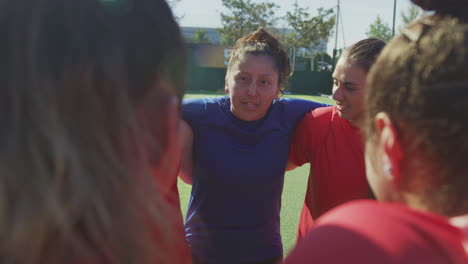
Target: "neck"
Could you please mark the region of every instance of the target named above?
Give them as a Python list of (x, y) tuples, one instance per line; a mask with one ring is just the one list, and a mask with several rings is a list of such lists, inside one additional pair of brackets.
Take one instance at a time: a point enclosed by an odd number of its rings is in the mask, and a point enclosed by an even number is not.
[[(431, 212), (447, 217), (454, 217), (468, 215), (468, 202), (453, 202), (446, 196), (442, 194), (433, 192), (428, 198), (429, 195), (422, 195), (413, 193), (406, 192), (402, 194), (402, 202), (413, 208), (418, 210)], [(438, 200), (437, 197), (441, 197)]]
[(353, 126), (357, 128), (361, 127), (361, 126), (363, 123), (363, 118), (357, 118), (359, 119), (352, 120), (348, 120), (349, 123)]

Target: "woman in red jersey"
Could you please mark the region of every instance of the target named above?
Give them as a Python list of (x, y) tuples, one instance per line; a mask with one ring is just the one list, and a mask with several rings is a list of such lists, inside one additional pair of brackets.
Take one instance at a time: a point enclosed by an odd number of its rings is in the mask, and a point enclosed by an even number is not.
[(436, 1), (414, 1), (426, 10), (436, 10), (435, 14), (421, 18), (409, 25), (386, 46), (370, 71), (367, 79), (366, 112), (366, 171), (369, 182), (378, 199), (383, 202), (363, 201), (352, 202), (341, 206), (324, 215), (303, 241), (299, 243), (287, 259), (287, 263), (468, 263), (466, 248), (468, 221), (468, 182), (465, 178), (468, 174), (468, 139), (466, 135), (468, 128), (468, 2), (464, 0)]
[(0, 263), (44, 264), (85, 263), (186, 263), (191, 260), (185, 252), (183, 234), (175, 230), (175, 222), (182, 224), (177, 209), (166, 203), (176, 179), (180, 155), (179, 138), (179, 105), (183, 92), (185, 69), (184, 44), (178, 27), (166, 2), (162, 0), (1, 0), (0, 5), (0, 33), (3, 37), (0, 46), (0, 115), (2, 120), (0, 129)]
[(364, 119), (364, 99), (366, 92), (366, 78), (369, 70), (384, 47), (386, 43), (380, 39), (368, 38), (359, 41), (346, 48), (338, 61), (332, 76), (334, 81), (332, 91), (336, 105), (316, 109), (308, 113), (301, 121), (296, 128), (289, 152), (288, 170), (301, 166), (306, 163), (310, 163), (309, 177), (304, 202), (299, 221), (297, 236), (298, 241), (302, 239), (314, 225), (316, 219), (330, 209), (348, 201), (368, 198), (370, 196), (369, 186), (366, 178), (364, 156), (364, 144), (360, 128)]

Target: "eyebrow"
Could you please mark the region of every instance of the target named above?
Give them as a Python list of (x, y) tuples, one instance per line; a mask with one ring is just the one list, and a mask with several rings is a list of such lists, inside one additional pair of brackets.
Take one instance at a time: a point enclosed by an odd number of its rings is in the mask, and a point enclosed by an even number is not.
[[(346, 81), (348, 82), (343, 82), (344, 85), (358, 85), (358, 83), (356, 82)], [(333, 78), (332, 76), (333, 80), (340, 81), (334, 77)]]
[[(274, 76), (274, 74), (266, 73), (260, 73), (259, 76), (265, 78), (273, 78)], [(239, 71), (239, 72), (234, 74), (234, 76), (242, 75), (244, 74), (251, 75), (251, 73), (244, 71)]]

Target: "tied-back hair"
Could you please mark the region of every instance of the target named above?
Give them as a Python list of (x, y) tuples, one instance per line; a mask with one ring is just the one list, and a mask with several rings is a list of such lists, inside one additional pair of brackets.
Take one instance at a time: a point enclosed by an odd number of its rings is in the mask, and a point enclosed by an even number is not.
[[(416, 186), (426, 203), (431, 205), (434, 211), (448, 216), (467, 204), (468, 198), (466, 175), (468, 174), (468, 164), (466, 160), (468, 153), (468, 139), (465, 134), (468, 129), (468, 25), (467, 21), (468, 9), (465, 1), (437, 1), (414, 1), (415, 3), (424, 2), (424, 8), (435, 10), (435, 15), (423, 17), (409, 25), (401, 31), (404, 33), (398, 36), (388, 44), (369, 73), (367, 86), (369, 91), (366, 99), (367, 109), (367, 133), (369, 141), (376, 132), (372, 122), (377, 113), (386, 112), (395, 124), (405, 153), (412, 153), (417, 150), (417, 155), (422, 156), (428, 166), (438, 169), (427, 174), (424, 179), (411, 177), (406, 185)], [(405, 161), (410, 165), (414, 158), (406, 155)], [(450, 2), (458, 2), (451, 7)]]
[(237, 40), (235, 45), (231, 51), (231, 54), (227, 71), (229, 72), (232, 68), (243, 60), (247, 55), (262, 56), (268, 56), (272, 58), (278, 73), (278, 83), (282, 92), (286, 86), (291, 75), (291, 68), (288, 55), (280, 41), (272, 34), (263, 28), (259, 28), (259, 29), (244, 36)]
[(167, 207), (155, 190), (157, 185), (151, 171), (167, 148), (167, 106), (172, 97), (183, 95), (184, 60), (183, 43), (178, 27), (164, 0), (0, 0), (0, 34), (4, 37), (0, 44), (0, 167), (0, 263), (176, 263), (177, 250), (172, 244), (174, 237), (165, 214)]
[(346, 58), (347, 63), (354, 65), (357, 65), (367, 72), (368, 72), (371, 67), (374, 63), (378, 56), (385, 46), (386, 44), (384, 41), (376, 38), (367, 38), (369, 39), (364, 39), (357, 42), (345, 49), (342, 55), (343, 58)]
[(466, 8), (468, 5), (468, 0), (410, 0), (415, 4), (419, 6), (424, 10), (431, 11), (435, 11), (439, 14), (454, 16), (461, 18), (466, 20), (468, 18), (465, 13), (466, 13)]

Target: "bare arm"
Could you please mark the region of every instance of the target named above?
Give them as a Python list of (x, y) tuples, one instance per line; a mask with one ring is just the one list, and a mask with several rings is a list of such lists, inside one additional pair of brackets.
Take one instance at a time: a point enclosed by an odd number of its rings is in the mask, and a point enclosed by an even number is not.
[(184, 121), (180, 121), (180, 137), (182, 145), (182, 154), (180, 167), (178, 176), (186, 183), (192, 185), (193, 156), (193, 132), (191, 127)]

